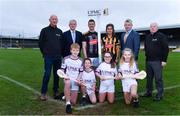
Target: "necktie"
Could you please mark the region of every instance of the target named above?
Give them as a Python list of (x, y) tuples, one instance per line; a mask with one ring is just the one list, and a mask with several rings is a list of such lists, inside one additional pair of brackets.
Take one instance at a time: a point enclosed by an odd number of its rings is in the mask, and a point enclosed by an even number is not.
[(127, 37), (128, 36), (128, 32), (126, 32), (124, 36), (124, 43), (126, 43)]
[(75, 31), (72, 31), (72, 35), (73, 43), (75, 43)]

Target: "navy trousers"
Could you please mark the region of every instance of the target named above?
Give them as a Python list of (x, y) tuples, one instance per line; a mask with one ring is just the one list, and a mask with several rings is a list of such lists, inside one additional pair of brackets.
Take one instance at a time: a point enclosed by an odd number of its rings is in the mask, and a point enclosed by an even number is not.
[(47, 93), (48, 85), (51, 74), (52, 67), (53, 69), (53, 74), (54, 78), (53, 85), (53, 89), (54, 93), (58, 93), (59, 85), (59, 78), (57, 74), (57, 70), (61, 68), (61, 57), (54, 57), (44, 56), (44, 74), (42, 82), (42, 86), (41, 91), (42, 94), (46, 94)]

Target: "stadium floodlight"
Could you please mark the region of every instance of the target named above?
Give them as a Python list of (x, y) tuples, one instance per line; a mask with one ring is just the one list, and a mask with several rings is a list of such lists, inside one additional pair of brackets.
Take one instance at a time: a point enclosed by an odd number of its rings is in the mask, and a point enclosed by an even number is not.
[(97, 23), (98, 40), (98, 50), (99, 60), (99, 64), (102, 60), (102, 56), (101, 47), (102, 49), (101, 42), (101, 37), (100, 24), (101, 26), (100, 22), (101, 24), (101, 19), (100, 19), (102, 15), (104, 16), (108, 16), (109, 15), (108, 8), (103, 9), (91, 10), (88, 10), (88, 16), (91, 16), (89, 17), (94, 16), (98, 19), (96, 21)]

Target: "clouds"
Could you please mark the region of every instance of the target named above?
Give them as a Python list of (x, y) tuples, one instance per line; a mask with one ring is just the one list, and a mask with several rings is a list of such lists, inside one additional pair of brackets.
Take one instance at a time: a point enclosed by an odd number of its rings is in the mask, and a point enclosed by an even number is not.
[(92, 18), (97, 19), (94, 17), (87, 17), (87, 10), (98, 9), (109, 8), (109, 16), (101, 16), (101, 26), (100, 28), (102, 31), (105, 30), (105, 25), (110, 22), (114, 24), (116, 29), (123, 29), (123, 23), (126, 18), (133, 18), (134, 28), (143, 27), (148, 27), (150, 22), (154, 22), (155, 21), (159, 23), (159, 25), (164, 25), (175, 24), (179, 23), (180, 17), (180, 1), (178, 0), (147, 0), (146, 1), (140, 0), (37, 0), (0, 0), (0, 31), (4, 34), (17, 35), (20, 33), (24, 33), (24, 36), (37, 36), (39, 33), (41, 28), (45, 27), (49, 24), (48, 19), (51, 14), (55, 14), (58, 16), (59, 20), (58, 26), (65, 32), (68, 28), (68, 23), (70, 19), (76, 19), (78, 23), (77, 29), (83, 32), (88, 31), (87, 24), (88, 18)]

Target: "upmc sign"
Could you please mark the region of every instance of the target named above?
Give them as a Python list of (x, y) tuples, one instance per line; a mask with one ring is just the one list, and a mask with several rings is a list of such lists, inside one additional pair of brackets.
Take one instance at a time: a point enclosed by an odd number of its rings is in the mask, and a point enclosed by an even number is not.
[(88, 16), (101, 16), (102, 15), (107, 16), (109, 14), (108, 9), (109, 8), (106, 8), (102, 10), (89, 10), (88, 12)]
[(101, 10), (89, 10), (88, 12), (88, 16), (100, 16), (101, 14)]

